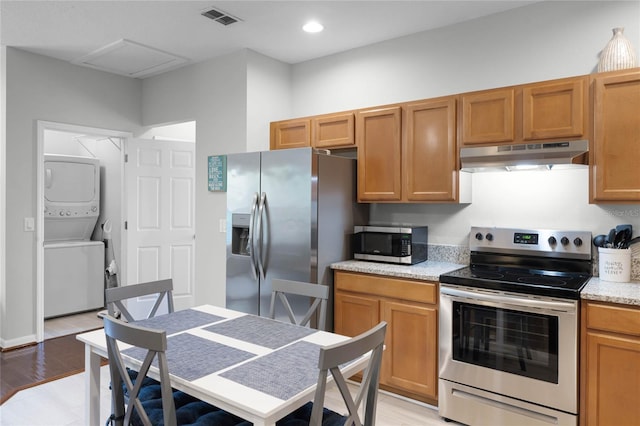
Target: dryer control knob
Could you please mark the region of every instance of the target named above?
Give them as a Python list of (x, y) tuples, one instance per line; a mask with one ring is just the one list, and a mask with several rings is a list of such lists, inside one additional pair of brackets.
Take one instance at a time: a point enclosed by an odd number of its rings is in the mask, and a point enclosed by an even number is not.
[(64, 216), (64, 212), (62, 211), (60, 211), (59, 214), (60, 216)]
[(66, 214), (66, 216), (71, 216), (71, 212), (69, 211), (67, 211)]

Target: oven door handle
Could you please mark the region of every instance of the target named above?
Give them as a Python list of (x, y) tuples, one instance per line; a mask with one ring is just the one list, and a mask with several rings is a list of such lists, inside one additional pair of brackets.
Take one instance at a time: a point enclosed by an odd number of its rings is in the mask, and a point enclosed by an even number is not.
[(576, 305), (574, 302), (548, 301), (511, 295), (507, 296), (483, 292), (479, 290), (468, 291), (441, 285), (440, 290), (441, 294), (458, 298), (472, 301), (489, 302), (506, 306), (512, 306), (522, 308), (532, 308), (546, 310), (566, 312), (576, 312)]

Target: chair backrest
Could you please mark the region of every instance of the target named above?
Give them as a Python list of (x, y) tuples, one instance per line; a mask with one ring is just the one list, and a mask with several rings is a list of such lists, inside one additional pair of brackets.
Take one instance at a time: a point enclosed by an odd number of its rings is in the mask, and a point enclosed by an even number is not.
[[(155, 316), (163, 300), (167, 299), (167, 306), (169, 314), (174, 311), (173, 299), (172, 295), (173, 287), (172, 279), (161, 280), (110, 288), (105, 289), (105, 303), (107, 304), (108, 314), (114, 317), (118, 317), (117, 312), (120, 312), (122, 318), (127, 321), (132, 321), (150, 318)], [(123, 302), (129, 299), (145, 296), (150, 296), (155, 294), (157, 297), (153, 306), (145, 318), (134, 318)]]
[[(374, 426), (375, 420), (380, 372), (387, 323), (383, 321), (375, 327), (363, 333), (344, 342), (320, 349), (318, 369), (320, 369), (310, 422), (311, 426), (321, 426), (322, 420), (324, 401), (328, 372), (330, 371), (336, 383), (348, 410), (348, 418), (346, 424), (359, 426), (363, 425)], [(354, 399), (340, 370), (340, 366), (365, 354), (372, 350), (369, 361), (365, 368), (361, 383)], [(364, 423), (360, 419), (358, 411), (366, 396)]]
[[(103, 319), (107, 345), (107, 349), (111, 380), (113, 410), (117, 424), (124, 414), (122, 425), (129, 425), (135, 408), (138, 416), (145, 426), (152, 424), (139, 398), (139, 394), (145, 378), (154, 359), (157, 358), (159, 371), (164, 424), (168, 426), (176, 426), (176, 411), (169, 376), (166, 354), (167, 340), (165, 331), (142, 327), (122, 321), (105, 314)], [(122, 342), (133, 346), (147, 350), (143, 363), (139, 370), (134, 385), (128, 373), (121, 354), (118, 342)], [(128, 394), (128, 404), (125, 412), (123, 382)]]
[[(286, 310), (291, 323), (306, 326), (310, 321), (315, 312), (319, 309), (317, 329), (324, 330), (326, 321), (327, 302), (329, 293), (329, 287), (321, 284), (312, 284), (304, 282), (279, 279), (272, 279), (272, 290), (270, 310), (270, 318), (275, 319), (275, 312), (276, 298), (280, 299)], [(286, 294), (303, 296), (311, 298), (310, 305), (303, 318), (297, 323), (295, 315)]]

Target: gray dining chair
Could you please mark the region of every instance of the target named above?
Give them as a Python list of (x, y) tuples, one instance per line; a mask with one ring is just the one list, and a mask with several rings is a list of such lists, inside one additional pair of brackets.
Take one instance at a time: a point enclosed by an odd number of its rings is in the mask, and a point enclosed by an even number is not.
[[(375, 422), (380, 372), (387, 323), (383, 321), (371, 329), (344, 342), (321, 348), (318, 363), (319, 372), (316, 391), (313, 402), (303, 406), (280, 421), (278, 426), (290, 426), (308, 422), (312, 426), (342, 425), (369, 426), (374, 426)], [(345, 378), (339, 368), (369, 352), (371, 352), (370, 359), (365, 367), (361, 381), (354, 397), (349, 388)], [(339, 390), (348, 412), (345, 416), (324, 407), (324, 400), (329, 372), (331, 374)], [(360, 416), (361, 407), (364, 412), (364, 423)]]
[[(212, 425), (247, 425), (244, 420), (221, 409), (182, 392), (172, 389), (170, 382), (166, 351), (167, 351), (167, 337), (165, 331), (143, 327), (108, 316), (103, 317), (111, 382), (112, 406), (113, 413), (107, 422), (113, 425), (143, 425), (148, 426), (161, 424), (172, 426), (183, 424)], [(142, 364), (137, 372), (127, 369), (120, 349), (119, 342), (146, 350)], [(159, 381), (149, 378), (148, 373), (153, 364), (157, 369)]]
[[(325, 330), (326, 319), (327, 303), (329, 292), (329, 287), (321, 284), (312, 284), (304, 282), (280, 279), (272, 279), (272, 291), (270, 309), (270, 318), (275, 319), (276, 300), (279, 299), (284, 306), (290, 321), (294, 324), (305, 326), (310, 322), (313, 315), (318, 311), (317, 324), (317, 328), (321, 330)], [(286, 295), (294, 295), (310, 297), (310, 305), (303, 317), (298, 323), (296, 316)]]
[[(172, 279), (165, 279), (155, 281), (110, 288), (105, 289), (105, 302), (107, 306), (107, 311), (110, 316), (118, 318), (122, 318), (127, 321), (132, 321), (150, 318), (155, 316), (163, 301), (166, 300), (168, 312), (174, 312), (173, 295), (173, 284)], [(156, 296), (155, 301), (151, 309), (144, 318), (135, 318), (124, 303), (126, 300), (145, 296)]]

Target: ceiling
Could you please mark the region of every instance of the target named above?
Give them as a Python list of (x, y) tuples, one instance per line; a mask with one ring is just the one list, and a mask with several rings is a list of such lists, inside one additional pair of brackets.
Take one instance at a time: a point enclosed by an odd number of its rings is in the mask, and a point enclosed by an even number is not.
[[(287, 63), (294, 64), (386, 40), (474, 19), (530, 4), (536, 1), (420, 1), (243, 1), (169, 1), (140, 0), (136, 1), (61, 1), (1, 0), (0, 5), (0, 42), (4, 45), (82, 65), (132, 77), (143, 78), (246, 48)], [(226, 26), (201, 15), (213, 7), (239, 21)], [(302, 25), (309, 19), (319, 20), (326, 28), (322, 33), (310, 34), (301, 31)]]

